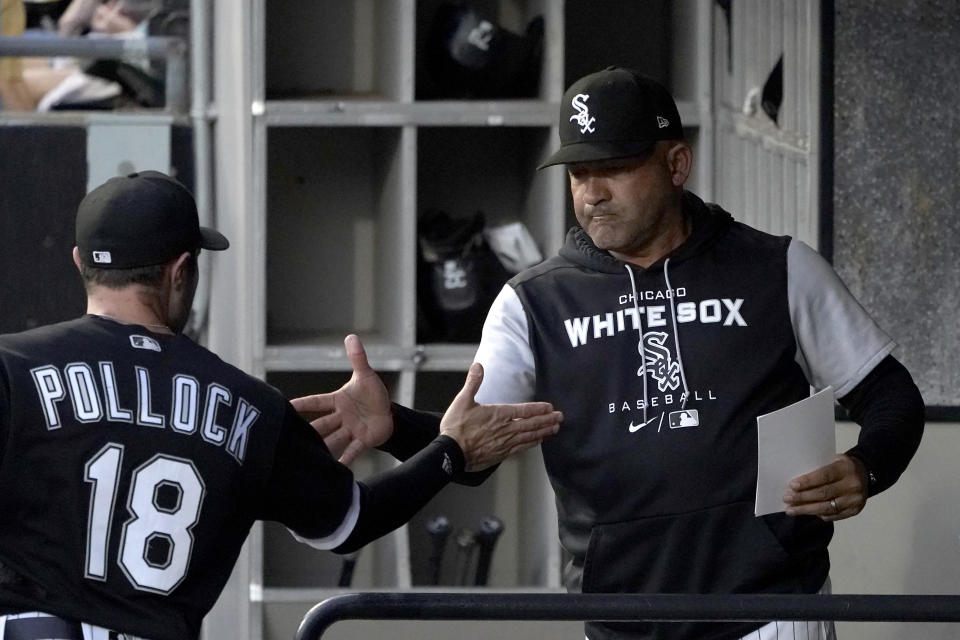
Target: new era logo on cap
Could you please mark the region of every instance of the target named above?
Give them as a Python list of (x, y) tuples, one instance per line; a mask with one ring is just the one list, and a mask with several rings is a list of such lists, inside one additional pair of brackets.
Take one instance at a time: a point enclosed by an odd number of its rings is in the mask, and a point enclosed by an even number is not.
[(112, 261), (112, 257), (110, 251), (93, 251), (92, 256), (94, 263), (99, 264), (110, 264)]

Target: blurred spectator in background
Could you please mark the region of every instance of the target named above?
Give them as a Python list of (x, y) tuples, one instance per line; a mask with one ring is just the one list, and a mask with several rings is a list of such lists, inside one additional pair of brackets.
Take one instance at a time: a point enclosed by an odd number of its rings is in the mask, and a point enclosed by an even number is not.
[(90, 31), (108, 34), (114, 34), (132, 31), (163, 6), (162, 0), (93, 0), (72, 0), (58, 22), (58, 31), (61, 36), (82, 35)]
[(53, 32), (57, 31), (57, 22), (72, 0), (23, 0), (26, 17), (26, 29)]
[[(22, 71), (23, 64), (21, 58), (7, 57), (0, 57), (0, 105), (5, 108), (20, 109), (28, 100), (23, 94), (25, 90)], [(22, 0), (0, 0), (0, 36), (6, 37), (22, 35), (25, 28), (25, 9)]]
[[(159, 108), (165, 105), (164, 61), (139, 58), (85, 60), (62, 58), (0, 58), (0, 108), (43, 111), (73, 109)], [(143, 38), (153, 35), (189, 37), (189, 0), (0, 0), (3, 4), (3, 35), (38, 37), (50, 34), (68, 37), (123, 38)]]

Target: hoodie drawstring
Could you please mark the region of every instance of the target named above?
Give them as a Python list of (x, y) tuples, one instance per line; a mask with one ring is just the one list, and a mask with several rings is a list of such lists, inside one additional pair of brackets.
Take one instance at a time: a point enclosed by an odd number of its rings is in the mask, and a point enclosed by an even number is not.
[(679, 337), (679, 333), (677, 329), (675, 297), (675, 293), (670, 283), (668, 271), (668, 266), (671, 259), (667, 258), (664, 263), (663, 269), (666, 286), (671, 309), (673, 332), (676, 349), (676, 354), (683, 390), (681, 409), (685, 409), (689, 393), (681, 352)]
[(643, 422), (647, 423), (647, 413), (648, 397), (646, 367), (646, 360), (643, 328), (641, 316), (639, 308), (637, 290), (633, 272), (629, 264), (625, 264), (624, 267), (627, 271), (630, 278), (633, 296), (634, 306), (636, 317), (639, 336), (639, 350), (641, 358), (641, 365), (639, 374), (642, 378), (643, 384)]
[[(671, 313), (674, 341), (676, 348), (676, 357), (683, 389), (681, 409), (685, 409), (689, 395), (689, 390), (685, 374), (685, 369), (683, 364), (680, 346), (679, 335), (677, 328), (675, 294), (669, 279), (668, 266), (670, 261), (668, 257), (664, 263), (663, 270), (664, 278), (667, 289), (667, 296), (670, 302)], [(639, 337), (639, 350), (641, 358), (641, 366), (638, 373), (643, 379), (643, 421), (647, 423), (647, 415), (648, 395), (643, 325), (638, 302), (638, 294), (635, 281), (635, 276), (629, 264), (623, 265), (630, 278)]]

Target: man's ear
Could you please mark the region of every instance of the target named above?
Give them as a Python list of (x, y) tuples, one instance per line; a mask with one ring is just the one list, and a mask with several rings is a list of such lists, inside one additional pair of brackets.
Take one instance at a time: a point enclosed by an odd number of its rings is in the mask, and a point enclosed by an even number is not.
[(79, 272), (82, 268), (82, 264), (79, 251), (79, 247), (75, 246), (72, 252), (73, 261)]
[(673, 145), (667, 152), (667, 162), (670, 170), (673, 187), (682, 187), (688, 178), (692, 167), (692, 149), (687, 143), (681, 141)]
[(171, 283), (175, 289), (182, 289), (187, 287), (192, 277), (192, 263), (191, 265), (192, 256), (191, 252), (187, 251), (178, 256), (171, 264)]

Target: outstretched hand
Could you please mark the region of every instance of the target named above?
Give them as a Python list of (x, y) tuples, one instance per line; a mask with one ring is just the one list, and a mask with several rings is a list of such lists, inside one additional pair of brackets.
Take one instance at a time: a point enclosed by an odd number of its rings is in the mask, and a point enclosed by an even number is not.
[(291, 403), (300, 415), (309, 422), (321, 436), (334, 456), (338, 456), (341, 463), (348, 464), (364, 451), (381, 445), (389, 439), (393, 432), (393, 419), (389, 394), (381, 379), (370, 366), (362, 343), (356, 335), (350, 334), (344, 340), (347, 356), (351, 363), (353, 370), (350, 380), (337, 390), (330, 393), (311, 395), (293, 399)]
[(454, 399), (441, 420), (440, 433), (455, 439), (463, 450), (466, 460), (466, 471), (471, 472), (479, 471), (499, 463), (509, 456), (537, 445), (545, 438), (556, 433), (563, 418), (562, 412), (554, 411), (551, 404), (544, 402), (534, 402), (517, 404), (485, 405), (477, 404), (474, 399), (483, 379), (483, 366), (473, 362), (468, 372), (464, 386)]
[(841, 453), (825, 466), (791, 480), (783, 499), (787, 506), (786, 513), (791, 516), (802, 515), (815, 515), (828, 522), (840, 520), (860, 514), (866, 504), (868, 488), (866, 467), (858, 459)]

